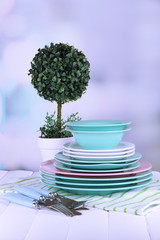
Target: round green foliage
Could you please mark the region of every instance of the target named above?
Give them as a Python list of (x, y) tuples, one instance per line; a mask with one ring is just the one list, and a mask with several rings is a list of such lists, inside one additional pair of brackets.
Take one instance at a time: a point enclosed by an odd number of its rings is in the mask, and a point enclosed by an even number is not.
[(90, 65), (84, 54), (80, 51), (77, 50), (74, 46), (70, 46), (62, 43), (56, 44), (51, 43), (50, 46), (46, 46), (42, 49), (38, 49), (38, 52), (33, 59), (31, 63), (31, 69), (29, 70), (29, 74), (32, 78), (31, 82), (37, 90), (39, 95), (45, 99), (51, 101), (51, 102), (56, 101), (58, 104), (76, 100), (82, 96), (85, 91), (88, 84), (89, 78), (90, 80), (89, 71)]

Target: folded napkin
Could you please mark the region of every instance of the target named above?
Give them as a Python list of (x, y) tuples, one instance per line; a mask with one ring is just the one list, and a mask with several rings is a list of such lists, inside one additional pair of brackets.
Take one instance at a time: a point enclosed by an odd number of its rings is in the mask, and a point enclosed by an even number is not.
[(153, 172), (153, 179), (151, 183), (147, 186), (124, 192), (120, 192), (116, 193), (108, 194), (104, 196), (79, 195), (69, 193), (62, 190), (51, 187), (45, 185), (40, 181), (40, 177), (29, 178), (18, 181), (13, 183), (9, 183), (0, 185), (0, 191), (3, 193), (14, 191), (14, 185), (25, 185), (37, 187), (57, 192), (62, 195), (77, 200), (86, 200), (88, 206), (97, 208), (109, 211), (115, 211), (128, 213), (138, 215), (145, 215), (150, 212), (160, 207), (160, 172)]

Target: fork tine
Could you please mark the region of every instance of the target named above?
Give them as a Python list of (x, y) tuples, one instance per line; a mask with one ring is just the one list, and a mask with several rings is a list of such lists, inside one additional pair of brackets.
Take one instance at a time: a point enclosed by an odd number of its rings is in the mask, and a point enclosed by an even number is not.
[(51, 206), (53, 207), (48, 207), (50, 208), (64, 214), (67, 216), (69, 216), (68, 213), (64, 212), (59, 206)]
[(67, 213), (68, 213), (69, 216), (74, 216), (74, 214), (67, 208), (63, 205), (61, 204), (59, 204), (59, 207), (64, 211)]
[(63, 206), (59, 205), (58, 207), (62, 212), (68, 216), (73, 216), (73, 214), (65, 208)]
[(52, 206), (51, 207), (51, 208), (56, 209), (60, 212), (65, 214), (67, 216), (73, 216), (74, 215), (71, 211), (61, 204), (59, 203), (56, 204)]

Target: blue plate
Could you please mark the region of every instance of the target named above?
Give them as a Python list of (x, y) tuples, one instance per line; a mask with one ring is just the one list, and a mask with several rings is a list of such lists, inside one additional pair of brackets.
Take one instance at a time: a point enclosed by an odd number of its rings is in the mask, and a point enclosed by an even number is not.
[(131, 162), (135, 160), (139, 160), (142, 156), (140, 153), (136, 153), (133, 155), (132, 156), (120, 159), (115, 158), (113, 159), (100, 159), (96, 158), (86, 159), (82, 158), (78, 159), (71, 157), (66, 156), (61, 152), (60, 152), (55, 155), (55, 159), (57, 159), (69, 162), (76, 163), (122, 163)]
[(149, 180), (152, 178), (152, 172), (151, 174), (143, 178), (137, 179), (135, 179), (127, 181), (112, 182), (90, 182), (92, 183), (80, 182), (79, 183), (72, 181), (74, 180), (69, 180), (67, 181), (63, 179), (57, 179), (55, 175), (55, 178), (51, 177), (47, 177), (45, 174), (41, 174), (41, 178), (42, 180), (50, 182), (50, 184), (54, 183), (59, 184), (70, 186), (79, 186), (83, 187), (94, 186), (96, 187), (109, 186), (117, 187), (127, 185), (139, 183)]
[(141, 163), (137, 162), (128, 167), (118, 169), (102, 170), (92, 170), (84, 169), (86, 170), (82, 169), (74, 169), (70, 167), (67, 167), (60, 163), (56, 162), (55, 161), (54, 166), (57, 168), (63, 170), (65, 170), (73, 172), (80, 172), (95, 173), (105, 173), (110, 172), (108, 173), (117, 172), (122, 172), (138, 168), (141, 165), (139, 164)]
[(138, 183), (134, 185), (128, 185), (124, 187), (94, 187), (90, 188), (74, 187), (63, 186), (59, 184), (52, 184), (49, 182), (45, 180), (41, 179), (42, 182), (47, 185), (56, 188), (61, 189), (67, 192), (73, 193), (74, 194), (91, 195), (104, 195), (115, 192), (120, 192), (127, 191), (138, 188), (143, 187), (147, 185), (152, 182), (152, 179), (150, 179), (142, 183)]
[(111, 178), (107, 177), (99, 178), (90, 177), (88, 178), (74, 177), (58, 175), (53, 173), (53, 174), (47, 172), (43, 170), (40, 170), (40, 174), (42, 174), (46, 176), (46, 177), (50, 177), (54, 178), (56, 177), (58, 179), (62, 179), (68, 181), (68, 180), (71, 181), (69, 180), (76, 182), (105, 182), (103, 181), (108, 182), (126, 181), (140, 178), (142, 178), (148, 176), (152, 173), (152, 170), (148, 170), (148, 171), (136, 174), (132, 174), (132, 176), (128, 176), (118, 177), (114, 176), (114, 179), (113, 177)]
[(110, 164), (106, 163), (90, 164), (83, 164), (71, 163), (56, 159), (56, 161), (62, 164), (67, 167), (70, 167), (74, 169), (80, 169), (84, 170), (82, 169), (95, 170), (103, 170), (118, 169), (131, 166), (135, 163), (139, 161), (137, 160), (135, 160), (131, 162), (127, 163), (118, 163), (120, 164), (116, 163)]

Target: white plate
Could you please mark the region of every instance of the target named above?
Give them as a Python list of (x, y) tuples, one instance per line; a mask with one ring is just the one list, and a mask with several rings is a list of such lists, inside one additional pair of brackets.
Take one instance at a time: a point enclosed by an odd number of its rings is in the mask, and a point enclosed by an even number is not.
[(114, 149), (108, 150), (110, 149), (106, 150), (87, 150), (83, 149), (75, 142), (72, 142), (64, 144), (63, 149), (65, 150), (77, 152), (92, 153), (109, 153), (125, 151), (135, 149), (135, 145), (132, 143), (126, 142), (122, 142)]
[(85, 155), (87, 156), (81, 155), (76, 155), (69, 153), (63, 152), (63, 155), (70, 157), (73, 157), (75, 159), (81, 159), (79, 158), (88, 159), (100, 159), (98, 160), (103, 159), (123, 159), (131, 156), (135, 154), (135, 150), (129, 153), (130, 154), (120, 155), (107, 155), (109, 156), (105, 155), (107, 156), (101, 155), (103, 156), (98, 155), (100, 156), (96, 155)]
[(74, 157), (74, 155), (77, 156), (77, 155), (80, 156), (81, 156), (81, 155), (85, 157), (86, 156), (101, 156), (99, 157), (104, 156), (108, 156), (106, 157), (111, 156), (115, 156), (113, 155), (117, 156), (115, 155), (121, 156), (131, 153), (136, 150), (134, 149), (128, 150), (121, 152), (116, 152), (110, 153), (112, 152), (104, 153), (99, 153), (95, 152), (91, 153), (87, 152), (74, 152), (69, 150), (63, 149), (63, 153), (72, 154)]

